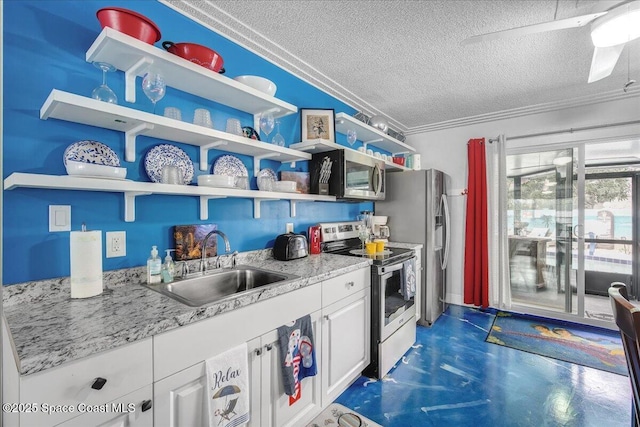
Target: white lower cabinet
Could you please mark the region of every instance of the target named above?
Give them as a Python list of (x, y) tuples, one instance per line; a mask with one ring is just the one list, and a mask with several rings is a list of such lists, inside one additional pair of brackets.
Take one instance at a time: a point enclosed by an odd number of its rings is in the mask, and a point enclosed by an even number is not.
[(248, 346), (251, 350), (252, 392), (251, 427), (295, 427), (305, 425), (321, 411), (321, 377), (322, 337), (320, 317), (320, 310), (311, 314), (311, 320), (313, 328), (317, 370), (317, 375), (301, 379), (301, 397), (291, 405), (289, 401), (289, 396), (285, 394), (282, 377), (281, 360), (281, 354), (277, 343), (278, 339), (277, 330), (273, 330), (250, 342)]
[(353, 381), (359, 377), (363, 369), (367, 367), (370, 361), (370, 287), (357, 292), (323, 309), (322, 338), (322, 406), (325, 407), (338, 397)]

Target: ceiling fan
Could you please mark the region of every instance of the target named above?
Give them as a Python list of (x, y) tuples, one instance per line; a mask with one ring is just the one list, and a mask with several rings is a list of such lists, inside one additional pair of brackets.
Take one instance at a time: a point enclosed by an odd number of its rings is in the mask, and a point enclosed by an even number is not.
[(470, 37), (462, 42), (463, 45), (502, 38), (580, 27), (591, 22), (591, 36), (594, 47), (594, 51), (588, 81), (590, 83), (603, 79), (611, 74), (626, 43), (640, 37), (640, 0), (626, 0), (603, 12), (596, 13), (509, 29)]

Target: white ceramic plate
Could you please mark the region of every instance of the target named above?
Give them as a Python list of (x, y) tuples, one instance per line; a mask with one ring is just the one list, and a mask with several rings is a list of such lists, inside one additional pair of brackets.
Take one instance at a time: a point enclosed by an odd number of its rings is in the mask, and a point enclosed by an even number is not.
[(274, 181), (277, 181), (277, 176), (276, 172), (273, 169), (267, 168), (260, 170), (257, 176), (257, 178), (270, 178)]
[(122, 180), (126, 179), (127, 169), (119, 167), (102, 165), (75, 161), (68, 161), (65, 165), (68, 175), (78, 177), (104, 178), (109, 179)]
[(71, 144), (65, 149), (63, 157), (64, 163), (66, 167), (68, 161), (82, 162), (101, 165), (120, 167), (120, 161), (117, 155), (112, 149), (100, 142), (91, 140), (83, 140)]
[(152, 182), (160, 183), (162, 178), (162, 170), (164, 166), (169, 165), (177, 166), (181, 171), (183, 175), (185, 185), (191, 183), (194, 175), (194, 169), (193, 164), (187, 153), (178, 147), (168, 144), (162, 144), (153, 147), (146, 153), (144, 161), (145, 171)]
[(232, 155), (223, 155), (217, 159), (214, 163), (212, 167), (212, 174), (217, 175), (222, 175), (233, 176), (238, 177), (249, 176), (247, 169), (240, 159)]

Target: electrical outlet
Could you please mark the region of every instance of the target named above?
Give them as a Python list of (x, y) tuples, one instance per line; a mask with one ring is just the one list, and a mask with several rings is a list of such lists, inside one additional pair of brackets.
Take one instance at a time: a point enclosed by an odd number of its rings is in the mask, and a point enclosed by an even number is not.
[(294, 224), (292, 223), (286, 223), (286, 233), (293, 233), (294, 231)]
[(119, 257), (126, 256), (126, 231), (119, 231), (117, 232), (106, 232), (106, 258)]

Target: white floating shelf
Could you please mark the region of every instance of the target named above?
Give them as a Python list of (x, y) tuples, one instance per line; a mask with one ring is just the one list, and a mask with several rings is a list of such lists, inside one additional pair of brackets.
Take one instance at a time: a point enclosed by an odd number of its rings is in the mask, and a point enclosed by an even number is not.
[(309, 194), (270, 192), (224, 188), (219, 188), (187, 185), (189, 186), (120, 180), (94, 178), (23, 173), (13, 173), (4, 180), (4, 189), (8, 191), (17, 188), (28, 188), (93, 191), (123, 193), (125, 205), (124, 212), (124, 221), (129, 222), (135, 221), (135, 200), (137, 196), (157, 194), (200, 197), (200, 220), (208, 220), (208, 200), (213, 199), (230, 197), (254, 199), (254, 218), (260, 218), (260, 205), (261, 201), (289, 200), (291, 204), (291, 216), (295, 216), (296, 211), (295, 207), (297, 202), (312, 202), (316, 201), (335, 202), (336, 198), (332, 196), (324, 196)]
[(129, 102), (135, 102), (135, 78), (145, 74), (150, 66), (161, 71), (165, 79), (167, 86), (256, 115), (269, 110), (276, 118), (296, 113), (298, 110), (296, 106), (268, 95), (255, 89), (170, 53), (164, 50), (112, 29), (106, 26), (93, 43), (86, 53), (86, 62), (106, 62), (125, 72), (126, 86), (125, 99)]
[(271, 159), (281, 162), (293, 162), (311, 159), (311, 155), (286, 147), (282, 147), (205, 127), (126, 107), (112, 104), (54, 89), (50, 94), (40, 110), (40, 118), (44, 120), (52, 118), (119, 131), (125, 133), (125, 160), (130, 162), (135, 161), (135, 143), (137, 135), (143, 135), (175, 142), (179, 142), (200, 147), (200, 170), (209, 170), (208, 150), (216, 148), (233, 153), (254, 157), (254, 176), (260, 171), (260, 159)]
[(326, 140), (319, 139), (315, 140), (304, 141), (299, 143), (291, 144), (290, 147), (292, 149), (313, 154), (336, 150), (337, 149), (344, 149), (348, 147), (346, 147)]
[(395, 154), (415, 152), (414, 148), (354, 118), (342, 112), (336, 114), (335, 120), (336, 126), (336, 131), (345, 135), (349, 129), (356, 130), (358, 140), (362, 141), (365, 146), (370, 144), (378, 148)]

